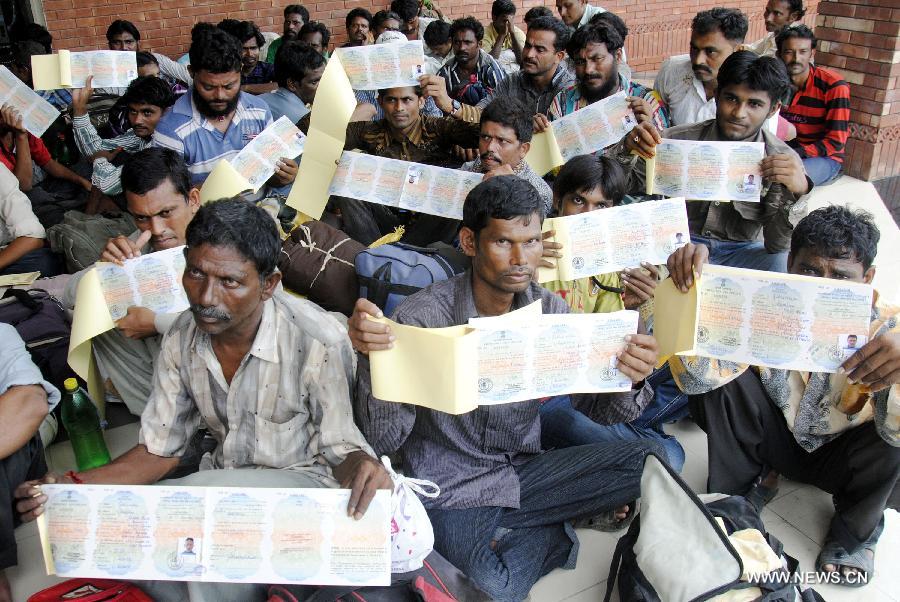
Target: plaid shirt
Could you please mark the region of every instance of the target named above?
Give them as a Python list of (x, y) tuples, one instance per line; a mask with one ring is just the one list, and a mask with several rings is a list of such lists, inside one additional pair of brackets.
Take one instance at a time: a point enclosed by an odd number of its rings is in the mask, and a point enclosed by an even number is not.
[[(653, 122), (656, 128), (660, 131), (670, 126), (669, 113), (658, 93), (652, 89), (632, 81), (627, 81), (619, 74), (619, 86), (616, 92), (625, 91), (628, 96), (641, 97), (649, 103), (656, 101), (657, 107), (653, 114)], [(549, 120), (553, 121), (588, 106), (590, 102), (582, 94), (577, 81), (556, 96), (550, 106), (548, 113)]]
[(153, 454), (166, 457), (182, 456), (201, 419), (218, 443), (212, 458), (213, 468), (261, 467), (308, 470), (320, 476), (325, 484), (331, 479), (331, 468), (343, 461), (350, 452), (371, 450), (353, 421), (350, 398), (356, 360), (345, 331), (333, 317), (310, 302), (279, 292), (265, 303), (257, 335), (229, 385), (224, 378), (208, 335), (197, 328), (191, 312), (184, 311), (164, 337), (154, 376), (153, 390), (141, 420), (140, 442)]
[(259, 61), (250, 73), (247, 74), (241, 73), (241, 85), (252, 84), (263, 84), (272, 82), (274, 75), (274, 65), (267, 62)]

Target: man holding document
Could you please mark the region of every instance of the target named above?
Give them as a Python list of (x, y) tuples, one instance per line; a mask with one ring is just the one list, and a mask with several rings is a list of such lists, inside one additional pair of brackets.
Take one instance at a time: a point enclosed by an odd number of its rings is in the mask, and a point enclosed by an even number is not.
[[(647, 453), (665, 457), (661, 445), (649, 440), (581, 445), (542, 453), (539, 410), (544, 400), (481, 406), (466, 414), (454, 415), (418, 406), (383, 401), (373, 396), (368, 357), (359, 358), (355, 417), (377, 453), (400, 452), (411, 476), (432, 480), (442, 488), (436, 500), (423, 500), (435, 531), (435, 548), (477, 583), (494, 600), (522, 600), (537, 580), (557, 567), (574, 568), (578, 543), (571, 522), (603, 517), (606, 525), (622, 518), (639, 494), (639, 480)], [(532, 186), (521, 178), (502, 174), (479, 184), (466, 197), (460, 240), (464, 252), (473, 259), (471, 270), (409, 296), (394, 312), (393, 321), (427, 329), (467, 324), (470, 318), (502, 315), (540, 301), (545, 315), (569, 313), (565, 301), (531, 281), (541, 259), (542, 200)], [(617, 369), (635, 384), (632, 391), (584, 395), (609, 424), (637, 418), (653, 394), (642, 383), (656, 362), (657, 344), (652, 336), (637, 334), (627, 336), (625, 348), (617, 354)], [(361, 298), (349, 323), (351, 342), (361, 354), (391, 348), (393, 337), (388, 326), (368, 319), (381, 314), (376, 306)]]
[[(709, 491), (745, 496), (759, 508), (776, 496), (778, 473), (833, 493), (835, 513), (814, 570), (835, 573), (842, 585), (863, 586), (873, 577), (875, 547), (884, 526), (883, 509), (899, 505), (897, 483), (900, 476), (900, 332), (896, 309), (878, 303), (876, 292), (868, 333), (831, 332), (834, 357), (845, 358), (839, 341), (869, 340), (844, 360), (836, 373), (779, 369), (705, 357), (674, 356), (668, 361), (678, 385), (690, 396), (691, 415), (707, 433), (709, 452)], [(856, 213), (838, 205), (810, 212), (793, 230), (788, 259), (788, 273), (852, 283), (871, 283), (875, 273), (874, 260), (880, 233), (868, 213)], [(671, 255), (668, 265), (674, 285), (684, 292), (695, 285), (694, 274), (700, 275), (708, 254), (705, 246), (688, 244)], [(815, 314), (841, 310), (824, 305), (814, 307)]]
[[(142, 418), (139, 445), (104, 467), (62, 477), (51, 475), (21, 484), (16, 490), (17, 508), (26, 521), (42, 514), (47, 497), (40, 491), (39, 484), (65, 480), (72, 483), (257, 487), (341, 488), (352, 489), (347, 513), (359, 521), (378, 489), (391, 489), (391, 481), (353, 421), (349, 396), (354, 374), (354, 356), (342, 326), (318, 306), (279, 291), (280, 273), (275, 269), (282, 242), (271, 217), (262, 209), (239, 198), (210, 202), (199, 209), (187, 230), (183, 284), (191, 310), (181, 313), (163, 341), (150, 399)], [(265, 600), (267, 585), (183, 582), (142, 582), (141, 586), (156, 600)], [(179, 464), (202, 420), (218, 443), (200, 471), (182, 479), (163, 481)]]
[[(759, 202), (689, 201), (687, 207), (692, 241), (709, 247), (711, 264), (786, 272), (787, 253), (793, 228), (805, 212), (805, 203), (798, 200), (813, 188), (798, 155), (784, 143), (763, 128), (764, 121), (778, 112), (791, 83), (782, 63), (773, 57), (760, 57), (750, 51), (738, 51), (727, 58), (718, 71), (716, 119), (670, 128), (660, 133), (654, 125), (646, 122), (640, 123), (610, 150), (629, 172), (629, 193), (646, 192), (647, 176), (645, 160), (654, 159), (656, 148), (664, 139), (743, 142), (764, 142), (766, 153), (759, 166), (763, 181)], [(691, 164), (687, 169), (697, 169), (696, 179), (703, 177), (704, 164)]]

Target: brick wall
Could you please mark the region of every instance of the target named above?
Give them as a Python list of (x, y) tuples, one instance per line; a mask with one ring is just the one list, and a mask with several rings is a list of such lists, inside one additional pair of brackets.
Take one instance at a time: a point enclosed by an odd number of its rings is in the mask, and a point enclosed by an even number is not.
[[(43, 0), (46, 21), (57, 48), (77, 50), (106, 48), (105, 31), (111, 21), (118, 18), (131, 20), (142, 31), (142, 47), (176, 57), (187, 51), (191, 26), (198, 21), (217, 22), (225, 17), (254, 20), (264, 31), (282, 31), (282, 9), (289, 0)], [(607, 0), (602, 6), (617, 13), (625, 19), (631, 30), (626, 47), (629, 62), (636, 72), (655, 71), (665, 57), (687, 52), (691, 17), (700, 10), (723, 5), (741, 8), (750, 18), (749, 41), (757, 39), (765, 33), (761, 14), (766, 0), (734, 0), (725, 2), (713, 0)], [(363, 6), (374, 12), (388, 6), (389, 0), (330, 0), (304, 3), (314, 19), (324, 21), (332, 31), (334, 41), (339, 44), (345, 40), (344, 17), (351, 8)], [(489, 21), (491, 0), (438, 0), (440, 8), (451, 17), (471, 15), (485, 23)], [(554, 0), (513, 0), (520, 8), (516, 20), (521, 27), (521, 17), (528, 8), (546, 3), (555, 13)], [(812, 24), (818, 0), (807, 0), (809, 14), (805, 20)]]
[(851, 120), (845, 171), (855, 177), (870, 180), (900, 174), (900, 55), (900, 6), (896, 0), (823, 0), (819, 6), (816, 34), (821, 41), (815, 58), (818, 64), (839, 72), (851, 86)]

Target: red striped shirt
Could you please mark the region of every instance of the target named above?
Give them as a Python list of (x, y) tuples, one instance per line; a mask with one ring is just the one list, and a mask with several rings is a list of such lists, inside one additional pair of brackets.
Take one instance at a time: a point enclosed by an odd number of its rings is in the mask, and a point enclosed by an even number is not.
[(848, 134), (850, 111), (850, 86), (835, 73), (810, 64), (810, 70), (805, 87), (797, 91), (789, 105), (782, 106), (781, 115), (795, 126), (798, 136), (788, 144), (802, 157), (827, 157), (839, 162), (843, 162), (844, 150)]

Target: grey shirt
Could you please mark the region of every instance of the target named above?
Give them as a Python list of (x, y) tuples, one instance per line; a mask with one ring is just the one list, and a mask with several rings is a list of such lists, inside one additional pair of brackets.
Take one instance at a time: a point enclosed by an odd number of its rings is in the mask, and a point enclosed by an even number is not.
[(560, 62), (550, 84), (545, 90), (539, 90), (532, 86), (526, 74), (520, 71), (508, 76), (497, 84), (497, 88), (480, 102), (476, 106), (482, 110), (494, 99), (500, 97), (511, 97), (516, 98), (532, 109), (536, 113), (547, 114), (554, 98), (560, 92), (575, 83), (575, 78), (573, 74), (567, 67), (565, 62)]
[[(458, 416), (410, 405), (382, 401), (372, 396), (368, 359), (361, 356), (358, 364), (355, 415), (357, 423), (378, 455), (399, 451), (412, 477), (432, 480), (441, 487), (441, 495), (433, 500), (423, 500), (424, 505), (431, 508), (454, 509), (490, 506), (519, 507), (519, 482), (515, 468), (541, 453), (539, 411), (542, 400), (479, 407), (474, 411)], [(431, 328), (468, 324), (469, 318), (478, 316), (471, 283), (472, 273), (468, 271), (451, 279), (437, 283), (407, 298), (395, 311), (392, 319), (399, 323)], [(572, 397), (601, 406), (594, 413), (606, 424), (629, 421), (637, 417), (652, 397), (652, 389), (645, 387), (624, 393), (578, 395)], [(540, 300), (545, 314), (569, 313), (568, 307), (561, 298), (533, 282), (524, 292), (515, 295), (511, 311)]]

